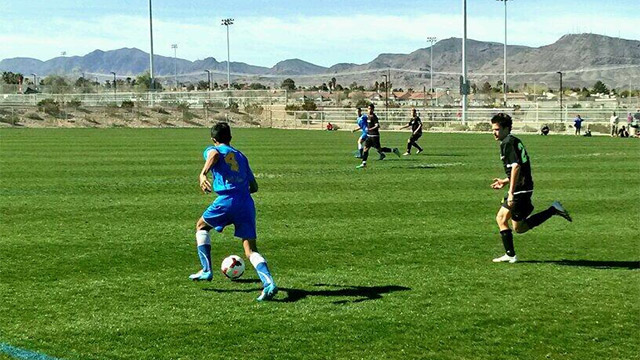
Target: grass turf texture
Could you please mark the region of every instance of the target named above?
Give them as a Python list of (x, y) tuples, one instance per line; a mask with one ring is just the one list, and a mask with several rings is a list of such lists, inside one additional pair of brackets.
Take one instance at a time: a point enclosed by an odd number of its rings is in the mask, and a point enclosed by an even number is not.
[[(1, 228), (0, 235), (0, 342), (67, 359), (341, 358), (346, 359), (430, 358), (445, 359), (638, 359), (640, 351), (640, 282), (638, 237), (640, 205), (640, 142), (630, 139), (521, 136), (532, 159), (536, 212), (545, 208), (555, 199), (561, 200), (575, 219), (572, 225), (557, 216), (527, 234), (514, 236), (520, 264), (493, 264), (490, 259), (504, 253), (494, 218), (504, 192), (488, 188), (493, 177), (504, 176), (497, 144), (490, 134), (427, 134), (419, 141), (426, 149), (422, 155), (371, 162), (368, 170), (354, 170), (356, 134), (258, 129), (234, 129), (234, 144), (248, 156), (261, 188), (255, 196), (258, 216), (259, 250), (266, 257), (282, 291), (273, 303), (255, 303), (261, 287), (250, 264), (241, 282), (232, 283), (217, 272), (212, 283), (191, 283), (186, 277), (199, 268), (194, 242), (194, 223), (213, 198), (200, 193), (196, 176), (202, 165), (202, 149), (209, 144), (208, 129), (11, 129), (0, 131)], [(214, 269), (229, 254), (243, 254), (230, 226), (223, 234), (212, 233)], [(382, 144), (404, 147), (408, 133), (382, 133)]]

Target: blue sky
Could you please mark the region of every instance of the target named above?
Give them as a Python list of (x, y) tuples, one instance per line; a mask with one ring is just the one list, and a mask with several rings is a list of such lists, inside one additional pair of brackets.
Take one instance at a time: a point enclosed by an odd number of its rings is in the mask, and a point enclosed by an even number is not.
[[(439, 39), (461, 36), (461, 0), (336, 1), (276, 1), (153, 0), (155, 54), (173, 56), (171, 44), (178, 43), (178, 57), (193, 60), (212, 56), (221, 61), (226, 59), (226, 32), (219, 19), (229, 17), (235, 18), (235, 23), (231, 28), (231, 60), (269, 67), (283, 59), (298, 58), (326, 67), (341, 62), (366, 63), (381, 53), (408, 53), (422, 47), (427, 47), (426, 36), (435, 36)], [(75, 1), (69, 0), (45, 0), (25, 1), (5, 0), (0, 2), (0, 59), (22, 56), (45, 60), (58, 56), (64, 51), (70, 56), (83, 55), (95, 49), (109, 50), (133, 46), (149, 52), (148, 0)], [(508, 2), (508, 44), (540, 46), (552, 43), (564, 34), (590, 32), (640, 41), (640, 0), (601, 1), (587, 0), (578, 1), (516, 0)], [(504, 3), (494, 0), (468, 0), (468, 37), (479, 40), (503, 42), (503, 27)]]

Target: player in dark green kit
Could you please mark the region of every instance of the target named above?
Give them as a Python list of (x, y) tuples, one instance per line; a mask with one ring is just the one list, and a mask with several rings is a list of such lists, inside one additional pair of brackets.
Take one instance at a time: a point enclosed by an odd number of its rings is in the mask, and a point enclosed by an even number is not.
[(375, 106), (369, 103), (368, 108), (367, 124), (368, 130), (367, 138), (365, 141), (362, 157), (362, 163), (356, 168), (365, 168), (367, 164), (369, 149), (373, 147), (377, 150), (380, 156), (379, 160), (382, 160), (387, 156), (383, 153), (389, 153), (394, 152), (399, 158), (400, 154), (398, 148), (381, 147), (380, 143), (379, 122), (377, 115), (374, 112)]
[(507, 177), (503, 179), (495, 178), (490, 186), (494, 189), (500, 189), (508, 184), (508, 191), (496, 217), (506, 254), (493, 260), (493, 262), (504, 262), (515, 263), (517, 259), (513, 243), (513, 235), (508, 223), (511, 218), (514, 230), (518, 233), (523, 233), (541, 224), (554, 215), (560, 216), (571, 222), (571, 217), (558, 201), (554, 201), (549, 208), (531, 216), (534, 207), (531, 201), (534, 185), (531, 173), (531, 161), (523, 144), (519, 139), (511, 134), (512, 120), (510, 116), (502, 112), (492, 117), (491, 121), (494, 138), (500, 142), (501, 157)]

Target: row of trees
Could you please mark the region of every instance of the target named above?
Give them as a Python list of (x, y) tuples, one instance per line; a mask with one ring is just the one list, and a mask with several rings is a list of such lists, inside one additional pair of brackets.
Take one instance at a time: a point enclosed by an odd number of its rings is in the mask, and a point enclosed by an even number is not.
[[(96, 92), (97, 88), (111, 89), (114, 87), (122, 91), (149, 91), (151, 82), (148, 72), (134, 78), (130, 77), (116, 79), (115, 84), (110, 78), (101, 83), (96, 78), (92, 79), (81, 77), (72, 82), (60, 75), (50, 75), (41, 79), (38, 85), (47, 86), (49, 91), (55, 93), (77, 91), (87, 93)], [(292, 91), (296, 90), (325, 91), (385, 91), (386, 84), (393, 91), (405, 91), (401, 88), (393, 88), (391, 83), (387, 84), (377, 81), (368, 86), (360, 85), (354, 81), (348, 87), (337, 83), (337, 78), (333, 77), (328, 82), (308, 87), (297, 86), (293, 78), (287, 78), (281, 82), (280, 89)], [(636, 96), (640, 95), (640, 90), (628, 90), (618, 91), (614, 89), (609, 89), (602, 81), (598, 81), (590, 88), (568, 88), (564, 90), (574, 92), (585, 98), (595, 94), (609, 94), (623, 97)], [(490, 94), (503, 93), (503, 81), (498, 80), (495, 86), (486, 81), (479, 86), (475, 82), (470, 85), (473, 94)], [(226, 84), (219, 85), (216, 81), (212, 84), (202, 80), (196, 83), (181, 83), (178, 87), (191, 91), (196, 89), (201, 90), (217, 90), (226, 89)], [(22, 81), (25, 85), (33, 85), (32, 77), (26, 77), (19, 73), (7, 72), (2, 72), (2, 82), (6, 84), (18, 84)], [(266, 90), (272, 87), (256, 82), (247, 84), (234, 82), (230, 85), (232, 89)], [(545, 89), (541, 86), (532, 87), (531, 84), (524, 83), (521, 89), (530, 93), (540, 93), (543, 91), (556, 92), (552, 89)], [(163, 90), (163, 86), (158, 80), (154, 79), (154, 90), (159, 91)], [(508, 88), (507, 92), (515, 92), (515, 89)], [(414, 91), (410, 87), (407, 91)]]

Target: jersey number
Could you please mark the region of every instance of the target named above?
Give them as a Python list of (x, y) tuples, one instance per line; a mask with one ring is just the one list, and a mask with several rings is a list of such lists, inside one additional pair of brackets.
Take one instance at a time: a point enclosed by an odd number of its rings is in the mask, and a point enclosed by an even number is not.
[(518, 147), (521, 151), (521, 156), (523, 164), (524, 162), (525, 164), (528, 160), (527, 154), (523, 144), (519, 142)]
[(235, 153), (231, 152), (230, 152), (224, 157), (225, 161), (230, 167), (232, 171), (237, 172), (239, 171), (239, 165), (235, 158)]

